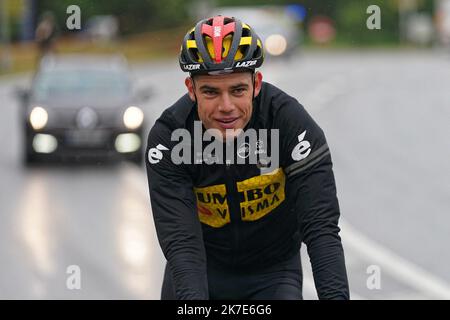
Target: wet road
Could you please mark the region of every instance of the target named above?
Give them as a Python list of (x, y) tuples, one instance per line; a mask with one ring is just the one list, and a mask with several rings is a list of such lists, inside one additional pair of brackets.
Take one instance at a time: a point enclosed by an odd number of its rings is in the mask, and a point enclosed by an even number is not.
[[(342, 215), (341, 226), (352, 297), (365, 299), (409, 299), (450, 298), (450, 251), (446, 249), (450, 239), (450, 145), (448, 141), (450, 134), (450, 59), (441, 53), (424, 51), (368, 52), (343, 51), (339, 52), (306, 52), (296, 58), (268, 63), (262, 70), (265, 80), (282, 88), (301, 102), (325, 131), (332, 154)], [(144, 169), (130, 164), (109, 165), (38, 167), (26, 170), (21, 165), (21, 134), (18, 121), (19, 108), (12, 94), (13, 87), (25, 83), (28, 78), (21, 76), (0, 79), (0, 144), (1, 148), (0, 167), (0, 298), (119, 299), (158, 299), (164, 262), (154, 231)], [(154, 94), (151, 102), (146, 108), (146, 114), (155, 118), (184, 92), (183, 77), (175, 61), (135, 66), (136, 80), (142, 85), (152, 85)], [(305, 272), (304, 297), (313, 300), (315, 295), (307, 256), (303, 255), (303, 265)], [(71, 275), (67, 271), (73, 264), (81, 269), (81, 290), (69, 290), (66, 284)], [(373, 280), (379, 274), (379, 282)]]

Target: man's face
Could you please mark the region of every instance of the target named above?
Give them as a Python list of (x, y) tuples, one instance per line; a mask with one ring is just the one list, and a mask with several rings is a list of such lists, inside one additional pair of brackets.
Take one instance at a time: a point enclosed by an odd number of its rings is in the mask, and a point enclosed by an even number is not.
[[(222, 137), (230, 138), (239, 134), (239, 129), (243, 129), (251, 119), (252, 109), (253, 79), (251, 72), (242, 72), (223, 75), (199, 75), (195, 76), (194, 81), (191, 77), (186, 78), (185, 83), (190, 97), (194, 102), (197, 97), (198, 115), (206, 129), (217, 129), (222, 133)], [(255, 97), (259, 94), (262, 82), (262, 74), (258, 71), (255, 76), (255, 88), (254, 93)], [(227, 129), (231, 129), (236, 134), (229, 135), (225, 135)]]

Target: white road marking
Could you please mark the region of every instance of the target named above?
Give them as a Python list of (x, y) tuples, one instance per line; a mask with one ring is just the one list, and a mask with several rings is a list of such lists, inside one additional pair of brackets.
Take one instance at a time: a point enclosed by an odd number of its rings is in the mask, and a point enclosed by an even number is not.
[(372, 262), (379, 265), (382, 271), (388, 273), (396, 279), (414, 288), (421, 293), (436, 299), (450, 299), (450, 286), (449, 284), (409, 261), (399, 256), (390, 250), (363, 235), (352, 227), (342, 219), (340, 220), (341, 234), (343, 240), (344, 248), (347, 247), (351, 248), (359, 253), (359, 255)]

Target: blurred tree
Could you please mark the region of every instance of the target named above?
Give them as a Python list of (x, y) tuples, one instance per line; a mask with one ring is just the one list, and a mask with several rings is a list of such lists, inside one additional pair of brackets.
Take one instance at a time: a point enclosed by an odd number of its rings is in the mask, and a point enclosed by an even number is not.
[[(303, 5), (306, 9), (308, 13), (307, 16), (311, 14), (322, 14), (327, 15), (333, 17), (335, 14), (337, 5), (335, 0), (324, 0), (320, 1), (314, 0), (279, 0), (273, 1), (265, 0), (216, 0), (216, 3), (220, 6), (246, 6), (269, 5), (278, 5), (299, 4)], [(359, 1), (357, 0), (349, 0), (352, 1)]]
[[(356, 45), (361, 44), (369, 44), (391, 42), (397, 42), (399, 29), (398, 20), (398, 7), (395, 1), (375, 0), (365, 0), (353, 1), (337, 0), (338, 6), (337, 5), (336, 24), (338, 32), (337, 36), (339, 41), (348, 42)], [(370, 5), (378, 5), (381, 10), (381, 30), (369, 30), (366, 25), (366, 21), (370, 15), (365, 12)]]
[(176, 27), (183, 23), (187, 16), (186, 1), (178, 0), (167, 0), (163, 1), (145, 0), (131, 0), (127, 1), (119, 0), (98, 1), (86, 0), (38, 0), (37, 10), (38, 14), (48, 11), (54, 12), (57, 18), (58, 25), (60, 26), (62, 31), (68, 30), (64, 28), (67, 17), (66, 9), (70, 5), (77, 5), (80, 7), (82, 16), (82, 28), (85, 21), (95, 15), (115, 15), (118, 19), (120, 23), (120, 33), (125, 34), (134, 33), (167, 27)]
[(23, 1), (19, 0), (3, 0), (3, 5), (6, 10), (3, 14), (8, 15), (8, 28), (9, 32), (8, 37), (10, 40), (14, 41), (18, 39), (20, 35), (20, 23), (21, 15), (23, 8)]
[[(325, 15), (334, 20), (337, 30), (337, 40), (357, 44), (367, 44), (399, 41), (399, 20), (398, 9), (400, 0), (279, 0), (275, 1), (265, 0), (213, 0), (219, 6), (237, 6), (262, 5), (266, 4), (275, 5), (302, 4), (306, 10), (305, 26), (314, 15)], [(63, 32), (67, 16), (66, 11), (67, 6), (74, 4), (80, 6), (82, 14), (82, 23), (94, 15), (114, 15), (118, 17), (120, 24), (120, 34), (128, 34), (192, 24), (192, 21), (188, 21), (190, 12), (196, 0), (166, 0), (162, 1), (150, 0), (101, 0), (97, 1), (87, 0), (37, 0), (38, 15), (45, 11), (53, 11), (57, 18), (58, 22)], [(367, 30), (366, 21), (368, 17), (366, 10), (369, 5), (378, 5), (381, 9), (381, 30)], [(417, 0), (420, 9), (431, 12), (433, 8), (433, 0)]]

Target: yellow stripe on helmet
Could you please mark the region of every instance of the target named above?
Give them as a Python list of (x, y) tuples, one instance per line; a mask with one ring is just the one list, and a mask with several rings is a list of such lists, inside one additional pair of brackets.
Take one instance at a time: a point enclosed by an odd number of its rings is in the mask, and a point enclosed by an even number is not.
[(186, 43), (187, 48), (189, 49), (193, 48), (197, 48), (197, 45), (195, 40), (187, 40)]
[(240, 44), (238, 45), (251, 45), (252, 39), (252, 37), (242, 37), (240, 41)]

